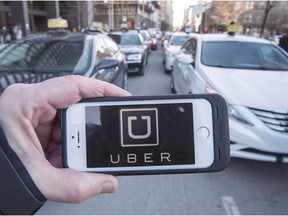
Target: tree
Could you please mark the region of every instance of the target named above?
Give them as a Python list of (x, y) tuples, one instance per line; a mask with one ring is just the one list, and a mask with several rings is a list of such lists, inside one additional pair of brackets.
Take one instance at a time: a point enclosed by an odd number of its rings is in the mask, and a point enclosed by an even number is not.
[(267, 1), (266, 3), (265, 12), (262, 24), (260, 33), (260, 37), (262, 37), (265, 27), (268, 15), (271, 10), (276, 4), (276, 2)]

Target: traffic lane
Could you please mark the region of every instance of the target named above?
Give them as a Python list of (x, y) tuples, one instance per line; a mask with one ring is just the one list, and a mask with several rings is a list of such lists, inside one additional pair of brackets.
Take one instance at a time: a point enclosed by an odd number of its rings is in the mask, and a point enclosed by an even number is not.
[[(81, 204), (63, 204), (51, 202), (47, 202), (36, 214), (135, 214), (223, 214), (236, 213), (235, 209), (241, 214), (288, 214), (287, 201), (288, 197), (287, 188), (287, 166), (282, 164), (266, 163), (233, 158), (230, 165), (225, 171), (214, 173), (192, 174), (166, 175), (136, 176), (124, 176), (118, 177), (120, 185), (119, 191), (115, 194), (97, 196)], [(224, 202), (227, 197), (232, 198), (235, 202), (233, 205), (228, 203), (228, 207)]]
[(128, 81), (128, 91), (132, 93), (132, 95), (136, 96), (143, 95), (156, 95), (171, 94), (170, 88), (171, 74), (164, 74), (163, 57), (163, 52), (160, 44), (158, 44), (158, 50), (152, 50), (148, 58), (148, 63), (145, 67), (144, 75), (134, 74), (129, 74)]
[(232, 158), (229, 168), (222, 177), (224, 181), (223, 188), (226, 194), (233, 196), (236, 203), (241, 214), (288, 214), (288, 209), (287, 203), (288, 197), (288, 168), (287, 164), (273, 163), (248, 160), (244, 159)]

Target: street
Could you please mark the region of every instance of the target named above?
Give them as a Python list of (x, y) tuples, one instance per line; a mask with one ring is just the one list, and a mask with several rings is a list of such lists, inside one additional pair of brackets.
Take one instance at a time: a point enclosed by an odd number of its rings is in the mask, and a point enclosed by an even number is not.
[[(268, 214), (288, 214), (288, 166), (284, 164), (269, 163), (263, 162), (232, 158), (229, 167), (220, 173), (189, 174), (165, 175), (137, 176), (122, 176), (118, 177), (120, 185), (119, 191), (114, 194), (97, 196), (81, 204), (71, 204), (57, 203), (48, 201), (36, 214), (118, 214), (131, 214), (135, 215), (140, 214), (203, 214), (207, 215), (212, 214), (230, 215), (235, 214), (261, 214), (259, 215)], [(165, 74), (162, 62), (162, 49), (159, 44), (157, 50), (151, 52), (148, 62), (146, 66), (144, 75), (129, 75), (128, 82), (128, 89), (134, 95), (151, 95), (170, 94), (170, 74)]]

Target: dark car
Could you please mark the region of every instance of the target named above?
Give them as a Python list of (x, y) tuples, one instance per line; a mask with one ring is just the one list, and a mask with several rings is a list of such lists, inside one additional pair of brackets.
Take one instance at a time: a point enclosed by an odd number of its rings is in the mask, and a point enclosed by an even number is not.
[(32, 34), (22, 39), (9, 44), (0, 51), (0, 95), (6, 87), (14, 83), (36, 83), (54, 77), (72, 74), (77, 75), (81, 75), (109, 82), (114, 84), (124, 89), (127, 89), (127, 66), (124, 54), (122, 54), (117, 44), (109, 37), (104, 34), (98, 33), (89, 33), (89, 30), (85, 33), (73, 33), (66, 30), (54, 30), (46, 33)]
[(142, 75), (144, 74), (144, 68), (148, 61), (148, 48), (144, 43), (143, 37), (137, 32), (133, 31), (129, 32), (113, 32), (108, 34), (119, 46), (122, 52), (125, 53), (126, 59), (128, 66), (128, 73), (138, 73)]
[(150, 33), (151, 39), (151, 49), (153, 50), (157, 50), (158, 40), (156, 33), (157, 32), (152, 32)]

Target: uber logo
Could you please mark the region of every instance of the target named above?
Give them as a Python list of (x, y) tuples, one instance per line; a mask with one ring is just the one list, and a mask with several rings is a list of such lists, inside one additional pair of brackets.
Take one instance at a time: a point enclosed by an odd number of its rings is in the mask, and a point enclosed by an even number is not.
[(126, 147), (151, 146), (159, 146), (158, 118), (158, 110), (155, 108), (144, 108), (142, 109), (121, 109), (120, 112), (121, 146)]

